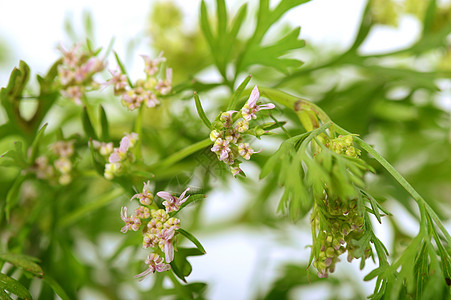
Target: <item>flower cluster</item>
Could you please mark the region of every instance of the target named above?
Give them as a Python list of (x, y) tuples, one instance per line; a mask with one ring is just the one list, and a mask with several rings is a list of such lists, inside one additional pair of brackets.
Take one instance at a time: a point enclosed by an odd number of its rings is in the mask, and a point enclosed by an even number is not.
[[(316, 250), (314, 254), (314, 260), (313, 265), (318, 271), (319, 278), (327, 278), (330, 273), (334, 272), (336, 263), (340, 261), (339, 256), (348, 251), (348, 262), (357, 257), (356, 250), (358, 248), (353, 241), (358, 240), (364, 235), (364, 220), (357, 206), (357, 200), (354, 199), (346, 201), (338, 197), (332, 197), (328, 192), (327, 186), (324, 192), (324, 197), (320, 199), (321, 205), (315, 204), (312, 216), (312, 229), (314, 232), (319, 231), (314, 240)], [(356, 158), (360, 155), (360, 150), (353, 146), (353, 135), (345, 135), (337, 138), (328, 140), (325, 144), (328, 148), (338, 154)], [(364, 250), (365, 259), (372, 255), (371, 247)]]
[(146, 75), (146, 78), (137, 80), (133, 86), (128, 80), (126, 75), (117, 70), (111, 71), (112, 78), (106, 83), (113, 86), (114, 94), (121, 97), (122, 104), (130, 110), (138, 109), (143, 104), (149, 107), (154, 107), (160, 104), (158, 98), (169, 93), (172, 87), (172, 68), (166, 68), (164, 73), (164, 69), (161, 64), (166, 60), (161, 53), (157, 58), (153, 59), (146, 55), (142, 55), (145, 65), (144, 71)]
[(61, 46), (59, 49), (63, 53), (62, 62), (58, 67), (58, 76), (61, 87), (61, 92), (64, 97), (71, 99), (78, 105), (82, 104), (81, 100), (88, 88), (89, 89), (96, 89), (99, 85), (93, 80), (93, 76), (104, 69), (105, 65), (104, 61), (98, 58), (92, 53), (82, 51), (80, 43), (71, 49), (67, 50)]
[(342, 154), (355, 158), (361, 155), (361, 151), (353, 146), (353, 135), (348, 135), (342, 136), (341, 134), (338, 138), (332, 139), (327, 143), (326, 144), (327, 147), (332, 150), (336, 153), (338, 154)]
[(157, 205), (154, 201), (154, 197), (150, 190), (150, 182), (144, 183), (144, 185), (142, 193), (135, 194), (131, 199), (139, 199), (140, 206), (135, 210), (135, 214), (128, 216), (126, 207), (122, 207), (121, 212), (121, 219), (125, 222), (125, 226), (120, 231), (124, 233), (129, 230), (138, 231), (142, 226), (143, 242), (143, 248), (148, 249), (152, 249), (152, 253), (149, 254), (145, 262), (149, 266), (145, 271), (135, 276), (137, 278), (143, 278), (156, 271), (161, 272), (171, 269), (169, 264), (174, 258), (174, 239), (180, 226), (180, 219), (168, 216), (170, 212), (178, 211), (183, 203), (190, 197), (185, 197), (188, 188), (178, 197), (164, 191), (158, 192), (157, 195), (166, 201), (162, 203), (166, 209), (159, 209)]
[(98, 150), (101, 155), (108, 158), (108, 163), (105, 165), (104, 176), (106, 179), (110, 180), (119, 175), (123, 173), (129, 163), (134, 161), (134, 157), (132, 151), (136, 144), (138, 140), (138, 134), (133, 132), (130, 134), (126, 134), (121, 140), (119, 148), (113, 148), (113, 143), (104, 143), (96, 141), (93, 141), (93, 148)]
[(65, 185), (69, 184), (72, 180), (71, 173), (73, 169), (74, 149), (74, 140), (68, 141), (58, 141), (51, 145), (52, 152), (57, 156), (52, 158), (50, 163), (48, 156), (40, 156), (35, 160), (34, 164), (30, 170), (35, 173), (37, 178), (52, 181), (57, 181), (60, 185)]
[(237, 175), (241, 170), (239, 166), (241, 162), (238, 158), (243, 158), (248, 161), (253, 153), (259, 153), (253, 150), (248, 143), (244, 143), (242, 135), (247, 134), (251, 134), (258, 137), (269, 132), (258, 126), (251, 126), (250, 122), (257, 118), (258, 111), (275, 108), (274, 104), (256, 105), (259, 98), (259, 89), (255, 86), (246, 104), (242, 107), (240, 111), (229, 111), (221, 113), (213, 124), (214, 129), (210, 132), (210, 138), (214, 143), (211, 151), (217, 154), (218, 159), (227, 164), (234, 175)]
[[(342, 202), (338, 199), (334, 201), (326, 198), (323, 200), (328, 214), (323, 214), (318, 211), (317, 214), (321, 214), (321, 217), (318, 216), (311, 222), (320, 228), (319, 222), (326, 222), (329, 226), (329, 230), (320, 230), (316, 242), (321, 244), (320, 251), (316, 253), (313, 265), (318, 271), (318, 276), (322, 278), (327, 278), (329, 273), (334, 272), (336, 262), (340, 261), (339, 256), (347, 251), (349, 263), (355, 256), (355, 250), (358, 248), (353, 244), (353, 240), (357, 240), (364, 234), (364, 224), (363, 217), (358, 214), (357, 208), (357, 204), (355, 200), (350, 201), (346, 204)], [(365, 249), (365, 258), (369, 257), (371, 253), (371, 248)]]

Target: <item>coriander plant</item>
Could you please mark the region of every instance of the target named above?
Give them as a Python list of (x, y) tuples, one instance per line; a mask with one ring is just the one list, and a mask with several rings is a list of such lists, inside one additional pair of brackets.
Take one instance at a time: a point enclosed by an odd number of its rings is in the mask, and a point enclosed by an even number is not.
[[(435, 0), (417, 1), (367, 0), (353, 44), (344, 51), (306, 44), (300, 37), (300, 28), (282, 24), (287, 13), (310, 0), (260, 0), (252, 10), (246, 2), (236, 9), (228, 6), (225, 0), (201, 1), (197, 28), (190, 32), (183, 29), (181, 10), (169, 0), (153, 3), (146, 35), (153, 38), (149, 53), (130, 53), (141, 60), (143, 72), (138, 79), (126, 71), (129, 67), (111, 45), (98, 48), (91, 34), (92, 19), (86, 18), (86, 36), (58, 48), (61, 57), (42, 75), (31, 81), (29, 64), (21, 60), (1, 89), (0, 162), (0, 225), (0, 299), (82, 299), (81, 290), (88, 288), (108, 299), (141, 298), (207, 299), (209, 291), (208, 282), (190, 281), (192, 257), (209, 255), (197, 233), (221, 236), (221, 228), (238, 224), (274, 230), (281, 235), (287, 226), (300, 226), (311, 232), (310, 253), (304, 263), (292, 262), (280, 267), (267, 288), (257, 281), (255, 299), (293, 299), (295, 289), (319, 283), (336, 289), (351, 280), (333, 272), (358, 259), (365, 279), (373, 285), (373, 292), (366, 295), (353, 285), (351, 299), (449, 299), (451, 281), (451, 237), (447, 230), (451, 161), (449, 114), (439, 103), (440, 83), (451, 79), (450, 62), (451, 6)], [(361, 48), (377, 26), (394, 26), (407, 14), (422, 24), (422, 33), (408, 48), (376, 54), (362, 54)], [(252, 193), (243, 199), (245, 207), (228, 221), (206, 229), (202, 217), (209, 194), (236, 181)], [(406, 232), (400, 212), (408, 213), (419, 226), (415, 235)], [(379, 223), (389, 226), (393, 241), (386, 246), (377, 230)], [(306, 65), (297, 57), (307, 55)], [(343, 299), (333, 292), (329, 299)]]

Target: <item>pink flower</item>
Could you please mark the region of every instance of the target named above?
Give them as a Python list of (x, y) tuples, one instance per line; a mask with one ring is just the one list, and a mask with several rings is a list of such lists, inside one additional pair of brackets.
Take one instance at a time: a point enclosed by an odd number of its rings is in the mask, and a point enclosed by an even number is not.
[(80, 58), (78, 51), (81, 46), (81, 44), (77, 44), (70, 50), (65, 49), (61, 44), (58, 48), (62, 53), (63, 55), (63, 63), (71, 67), (75, 67), (77, 65)]
[(113, 77), (104, 84), (107, 85), (113, 85), (113, 87), (115, 95), (117, 95), (125, 91), (126, 87), (128, 87), (128, 83), (126, 75), (122, 74), (119, 70), (109, 70), (109, 71)]
[(250, 157), (252, 154), (261, 152), (261, 150), (257, 152), (256, 152), (250, 147), (248, 143), (240, 143), (238, 147), (238, 151), (241, 157), (242, 156), (244, 159), (249, 160), (250, 158)]
[(219, 156), (219, 160), (222, 161), (226, 160), (228, 158), (231, 151), (231, 150), (229, 146), (229, 141), (218, 138), (215, 142), (214, 146), (211, 149), (211, 151), (217, 153)]
[(223, 123), (225, 128), (229, 127), (231, 126), (233, 122), (232, 115), (238, 111), (226, 111), (221, 114), (220, 119)]
[(122, 160), (126, 157), (127, 152), (130, 146), (130, 139), (126, 136), (127, 137), (123, 137), (120, 143), (120, 147), (119, 148), (115, 148), (113, 152), (109, 157), (109, 161), (110, 163), (114, 163), (118, 162)]
[(257, 101), (259, 98), (259, 92), (257, 87), (256, 85), (252, 91), (247, 103), (245, 104), (241, 110), (242, 115), (245, 120), (250, 121), (251, 119), (255, 119), (257, 118), (256, 114), (259, 110), (272, 109), (276, 106), (275, 105), (271, 103), (263, 105), (257, 105)]
[(146, 55), (141, 55), (142, 59), (143, 58), (145, 65), (145, 70), (144, 68), (145, 73), (149, 76), (152, 76), (157, 73), (158, 69), (158, 67), (161, 63), (162, 62), (166, 61), (166, 58), (163, 57), (163, 52), (161, 52), (157, 58), (153, 59)]
[(77, 105), (81, 105), (82, 103), (82, 101), (81, 100), (84, 94), (84, 90), (82, 86), (70, 86), (63, 90), (61, 90), (61, 94), (65, 97), (73, 100)]
[(189, 187), (178, 197), (174, 196), (168, 192), (162, 191), (157, 193), (157, 197), (158, 196), (166, 200), (166, 201), (163, 202), (163, 204), (166, 208), (166, 212), (168, 213), (172, 211), (176, 211), (180, 209), (181, 205), (191, 196), (189, 196), (185, 198), (184, 197), (187, 191), (189, 191)]
[(173, 228), (168, 228), (170, 229), (162, 229), (158, 234), (157, 232), (157, 236), (160, 240), (159, 241), (159, 245), (162, 251), (164, 251), (165, 255), (165, 259), (167, 263), (169, 263), (173, 260), (174, 256), (174, 249), (172, 241), (172, 239), (174, 236), (175, 232)]
[(140, 278), (140, 280), (142, 280), (147, 276), (150, 274), (155, 272), (155, 271), (159, 272), (163, 272), (168, 270), (171, 268), (169, 264), (164, 263), (163, 258), (161, 258), (158, 254), (154, 253), (150, 253), (147, 258), (145, 262), (148, 266), (149, 265), (148, 269), (141, 273), (135, 276), (135, 278)]
[(167, 68), (166, 71), (166, 78), (163, 80), (159, 80), (155, 88), (158, 91), (163, 95), (167, 95), (171, 90), (172, 80), (172, 70), (171, 68)]
[(141, 221), (139, 217), (133, 215), (129, 217), (127, 215), (127, 209), (126, 207), (122, 207), (121, 210), (121, 219), (125, 222), (125, 226), (121, 228), (121, 232), (124, 233), (125, 233), (129, 230), (138, 231), (140, 226), (141, 226)]
[(159, 241), (158, 237), (155, 234), (151, 233), (147, 233), (144, 235), (143, 242), (143, 248), (156, 247), (154, 246), (158, 245)]
[(150, 181), (146, 182), (148, 183), (144, 183), (143, 192), (141, 193), (136, 194), (130, 199), (132, 200), (136, 198), (138, 198), (141, 204), (145, 205), (149, 205), (151, 204), (154, 197), (152, 193), (149, 191), (150, 187)]

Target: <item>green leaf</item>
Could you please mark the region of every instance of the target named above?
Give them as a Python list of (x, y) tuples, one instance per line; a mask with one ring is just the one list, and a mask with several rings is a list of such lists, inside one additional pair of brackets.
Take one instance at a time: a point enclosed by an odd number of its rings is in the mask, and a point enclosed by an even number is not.
[(235, 41), (240, 28), (246, 16), (247, 12), (247, 3), (244, 3), (240, 8), (237, 13), (232, 22), (232, 27), (230, 31), (230, 38), (231, 42), (230, 47), (233, 47), (233, 45)]
[(224, 0), (216, 0), (218, 24), (217, 25), (217, 32), (218, 36), (225, 34), (227, 29), (227, 14), (226, 5)]
[(210, 122), (205, 113), (203, 109), (198, 95), (197, 92), (194, 92), (194, 98), (197, 111), (199, 116), (203, 122), (207, 127), (207, 128), (211, 130), (212, 128), (211, 122)]
[(193, 243), (197, 248), (200, 251), (204, 254), (207, 252), (205, 250), (199, 241), (190, 233), (180, 228), (180, 229), (176, 230), (183, 235)]
[(415, 265), (416, 283), (416, 291), (417, 299), (421, 299), (421, 296), (424, 290), (424, 288), (429, 278), (429, 261), (428, 257), (429, 257), (427, 250), (427, 246), (426, 242), (424, 242), (418, 255), (417, 258)]
[(86, 107), (84, 107), (82, 113), (82, 122), (84, 131), (87, 137), (95, 140), (99, 140), (98, 139), (97, 135), (94, 129), (90, 118)]
[(42, 278), (62, 300), (69, 300), (70, 298), (61, 286), (51, 277), (47, 275)]
[(121, 60), (120, 59), (116, 51), (113, 51), (116, 61), (120, 69), (122, 74), (126, 75), (127, 79), (128, 82), (130, 87), (133, 88), (133, 85), (129, 77), (125, 67)]
[(89, 147), (91, 155), (91, 156), (94, 166), (95, 169), (98, 174), (103, 177), (104, 176), (105, 166), (104, 164), (100, 163), (98, 158), (96, 158), (100, 155), (94, 150), (92, 143), (92, 140), (90, 140)]
[(215, 44), (215, 39), (211, 30), (211, 25), (208, 19), (209, 18), (208, 13), (208, 11), (204, 0), (202, 0), (201, 4), (200, 15), (200, 25), (203, 33), (210, 48), (211, 53), (214, 54), (215, 52), (216, 45)]
[(5, 211), (6, 220), (9, 221), (10, 211), (13, 206), (17, 203), (21, 187), (23, 183), (27, 178), (27, 176), (18, 176), (15, 180), (12, 186), (9, 190), (6, 196), (6, 200)]
[(227, 111), (236, 109), (237, 104), (243, 91), (244, 90), (251, 79), (252, 75), (248, 75), (238, 87), (233, 94), (229, 103), (227, 107)]
[(4, 290), (18, 296), (19, 298), (29, 300), (27, 299), (32, 299), (32, 297), (28, 290), (19, 282), (16, 280), (2, 273), (0, 273), (0, 290)]
[(177, 251), (173, 261), (170, 263), (172, 270), (176, 276), (186, 283), (186, 281), (185, 277), (189, 276), (192, 270), (192, 265), (188, 262), (187, 257), (192, 256), (198, 256), (203, 255), (205, 254), (198, 249), (196, 248), (185, 248), (179, 247)]
[(298, 38), (300, 31), (300, 26), (279, 40), (268, 46), (262, 47), (258, 45), (251, 46), (249, 50), (246, 53), (241, 62), (241, 71), (252, 65), (258, 64), (274, 68), (285, 74), (288, 74), (288, 68), (297, 68), (301, 66), (302, 62), (296, 59), (281, 58), (281, 56), (287, 54), (287, 52), (304, 47), (305, 43), (304, 40), (299, 40)]
[(31, 146), (31, 152), (29, 160), (30, 165), (31, 164), (33, 164), (37, 157), (39, 150), (39, 145), (45, 130), (48, 125), (48, 123), (45, 123), (38, 132)]
[(427, 8), (424, 16), (423, 25), (423, 35), (426, 35), (431, 32), (432, 27), (434, 20), (435, 22), (437, 7), (437, 1), (435, 0), (429, 0), (429, 4)]
[(110, 138), (109, 133), (109, 126), (107, 116), (105, 111), (102, 105), (100, 105), (99, 110), (100, 119), (101, 127), (101, 135), (102, 141), (109, 141)]
[(2, 289), (0, 289), (0, 300), (12, 300), (12, 298)]
[(25, 255), (15, 254), (6, 253), (2, 253), (1, 255), (0, 253), (0, 260), (2, 260), (11, 263), (11, 264), (21, 268), (39, 277), (45, 276), (44, 275), (44, 273), (41, 267), (37, 264), (34, 262), (38, 259)]

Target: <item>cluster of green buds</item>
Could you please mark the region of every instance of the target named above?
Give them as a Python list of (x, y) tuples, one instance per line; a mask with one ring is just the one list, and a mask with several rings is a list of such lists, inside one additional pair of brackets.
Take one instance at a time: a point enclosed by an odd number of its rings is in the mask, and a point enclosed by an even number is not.
[[(331, 195), (328, 191), (328, 187), (326, 185), (323, 198), (315, 201), (311, 221), (314, 245), (313, 256), (314, 260), (313, 265), (318, 271), (318, 276), (322, 278), (327, 278), (330, 273), (334, 272), (336, 263), (340, 261), (339, 256), (348, 251), (348, 261), (352, 261), (356, 256), (356, 251), (357, 247), (353, 243), (354, 240), (358, 240), (364, 235), (364, 218), (358, 208), (357, 199), (346, 199)], [(340, 155), (356, 158), (360, 155), (360, 150), (353, 146), (353, 135), (346, 135), (333, 139), (328, 139), (325, 144), (329, 149)], [(365, 258), (371, 256), (371, 247), (364, 250)]]
[(159, 97), (166, 95), (172, 90), (172, 68), (166, 68), (163, 63), (167, 60), (161, 54), (157, 58), (153, 59), (145, 55), (141, 55), (144, 61), (146, 78), (137, 80), (133, 85), (125, 74), (118, 70), (110, 71), (113, 77), (105, 84), (113, 86), (115, 96), (121, 96), (121, 102), (129, 110), (134, 110), (140, 107), (144, 104), (148, 107), (154, 107), (160, 104)]
[(333, 151), (338, 154), (342, 154), (355, 158), (360, 156), (361, 152), (361, 151), (353, 146), (353, 135), (341, 135), (334, 139), (330, 139), (326, 144), (326, 148), (327, 147)]
[(51, 149), (55, 156), (50, 157), (44, 156), (40, 156), (35, 160), (33, 165), (31, 169), (31, 172), (35, 173), (37, 178), (57, 182), (62, 185), (68, 185), (72, 180), (72, 176), (71, 174), (73, 170), (74, 160), (74, 140), (68, 141), (58, 141), (51, 145)]
[(105, 64), (104, 60), (97, 58), (95, 53), (84, 51), (83, 50), (80, 44), (73, 46), (73, 49), (67, 50), (61, 46), (59, 48), (63, 55), (62, 62), (58, 67), (58, 75), (59, 83), (61, 86), (61, 94), (65, 97), (72, 100), (79, 105), (83, 104), (81, 100), (87, 90), (97, 89), (100, 85), (94, 81), (93, 76), (105, 68)]
[(268, 133), (266, 124), (258, 126), (252, 126), (251, 121), (257, 118), (257, 111), (275, 108), (274, 104), (256, 105), (259, 98), (259, 92), (257, 86), (255, 86), (247, 102), (240, 111), (229, 111), (220, 113), (213, 124), (213, 129), (210, 134), (210, 138), (214, 143), (211, 151), (217, 154), (218, 159), (228, 165), (231, 171), (235, 176), (241, 172), (239, 165), (242, 162), (238, 159), (243, 158), (248, 161), (252, 154), (260, 152), (251, 148), (249, 144), (243, 142), (243, 135), (253, 135), (259, 138), (261, 136)]
[(97, 150), (104, 158), (108, 158), (108, 163), (106, 163), (104, 173), (104, 177), (109, 180), (124, 173), (127, 168), (129, 164), (134, 162), (135, 158), (132, 152), (135, 146), (138, 141), (138, 134), (133, 132), (125, 135), (121, 140), (119, 148), (113, 148), (113, 143), (105, 143), (97, 141), (92, 141), (93, 148)]
[(142, 226), (143, 242), (143, 248), (152, 250), (145, 262), (149, 266), (146, 270), (134, 277), (143, 279), (148, 275), (156, 271), (161, 272), (169, 270), (171, 261), (174, 259), (174, 241), (180, 227), (180, 219), (170, 216), (171, 212), (175, 212), (179, 210), (181, 206), (190, 196), (185, 197), (188, 188), (178, 197), (164, 191), (158, 192), (157, 196), (165, 200), (161, 204), (166, 208), (161, 210), (154, 200), (154, 196), (150, 191), (150, 181), (144, 184), (142, 193), (135, 194), (130, 200), (138, 199), (140, 206), (136, 209), (135, 214), (128, 216), (126, 207), (122, 207), (121, 212), (121, 219), (125, 222), (125, 226), (121, 228), (121, 232), (125, 233), (129, 230), (138, 231)]

